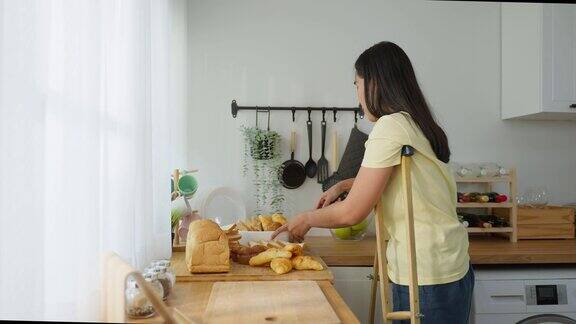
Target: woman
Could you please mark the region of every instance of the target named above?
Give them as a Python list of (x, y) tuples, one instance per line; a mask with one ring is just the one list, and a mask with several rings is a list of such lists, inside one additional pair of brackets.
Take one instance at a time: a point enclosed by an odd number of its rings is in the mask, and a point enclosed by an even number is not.
[[(467, 231), (459, 223), (456, 212), (456, 185), (448, 165), (450, 151), (446, 134), (435, 121), (416, 79), (410, 60), (400, 47), (390, 42), (381, 42), (364, 51), (355, 62), (357, 95), (363, 110), (368, 119), (375, 124), (365, 145), (366, 149), (362, 165), (356, 178), (342, 181), (328, 190), (321, 196), (316, 210), (299, 214), (277, 230), (273, 237), (283, 231), (288, 231), (293, 240), (301, 241), (311, 227), (338, 228), (357, 224), (367, 217), (380, 198), (384, 213), (383, 223), (391, 237), (387, 246), (388, 274), (392, 283), (394, 311), (409, 310), (407, 245), (402, 188), (398, 165), (401, 159), (401, 146), (408, 144), (415, 148), (416, 152), (412, 159), (412, 182), (420, 304), (423, 323), (467, 323), (469, 314), (474, 280), (474, 275), (469, 263)], [(347, 198), (342, 201), (335, 201), (339, 195), (349, 190)]]

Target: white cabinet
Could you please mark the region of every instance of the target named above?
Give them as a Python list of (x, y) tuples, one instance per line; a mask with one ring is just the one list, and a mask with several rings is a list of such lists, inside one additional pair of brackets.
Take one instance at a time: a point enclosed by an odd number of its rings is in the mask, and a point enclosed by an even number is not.
[[(345, 302), (358, 318), (361, 323), (369, 323), (369, 317), (370, 297), (372, 280), (367, 277), (373, 273), (373, 267), (330, 267), (330, 269), (334, 275), (334, 286)], [(376, 304), (376, 308), (375, 323), (382, 323), (382, 317), (379, 294), (379, 290), (377, 291), (378, 298)]]
[(517, 118), (551, 120), (576, 120), (576, 6), (567, 4), (513, 4), (502, 4), (501, 30), (502, 42), (502, 97), (501, 101), (502, 109), (501, 115), (503, 119)]

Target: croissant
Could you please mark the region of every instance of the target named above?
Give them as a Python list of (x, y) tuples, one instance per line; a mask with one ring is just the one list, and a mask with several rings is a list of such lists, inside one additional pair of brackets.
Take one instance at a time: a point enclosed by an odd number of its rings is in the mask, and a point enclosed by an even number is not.
[(272, 270), (278, 274), (282, 274), (290, 272), (293, 268), (291, 260), (286, 258), (275, 258), (270, 262), (270, 266)]
[(272, 225), (273, 222), (271, 216), (267, 215), (260, 215), (259, 214), (258, 219), (260, 222), (263, 230), (266, 231), (270, 231), (270, 229), (269, 229)]
[(283, 248), (286, 252), (287, 251), (291, 252), (293, 256), (298, 256), (303, 255), (303, 249), (301, 245), (292, 243), (288, 243), (290, 244), (286, 244)]
[(298, 270), (323, 270), (323, 267), (321, 263), (313, 259), (312, 257), (308, 256), (296, 256), (291, 260), (293, 267), (294, 268)]
[(282, 214), (278, 213), (276, 213), (271, 216), (273, 222), (276, 222), (281, 224), (282, 225), (286, 224), (287, 222), (285, 218)]
[(276, 258), (285, 258), (290, 259), (292, 256), (291, 252), (278, 249), (279, 248), (272, 248), (260, 253), (249, 260), (249, 264), (252, 266), (260, 266), (266, 264), (270, 262)]

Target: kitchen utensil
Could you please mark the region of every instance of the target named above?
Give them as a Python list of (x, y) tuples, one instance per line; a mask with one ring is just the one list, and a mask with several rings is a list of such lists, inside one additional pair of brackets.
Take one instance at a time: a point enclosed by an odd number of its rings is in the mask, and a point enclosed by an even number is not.
[(325, 191), (337, 183), (341, 180), (337, 171), (338, 163), (339, 165), (338, 156), (339, 158), (338, 149), (338, 138), (337, 132), (336, 128), (333, 132), (332, 144), (333, 146), (332, 154), (331, 163), (333, 169), (333, 173), (326, 180), (322, 182), (322, 190)]
[(338, 159), (339, 155), (338, 138), (338, 134), (336, 129), (335, 128), (333, 132), (332, 143), (332, 160), (331, 158), (332, 170), (334, 174), (335, 172), (336, 174), (339, 161)]
[(245, 282), (218, 282), (214, 283), (210, 297), (203, 318), (206, 323), (265, 323), (269, 322), (286, 323), (340, 323), (339, 319), (317, 283), (310, 281), (293, 281), (259, 282), (243, 281)]
[(306, 162), (305, 167), (306, 174), (309, 178), (313, 178), (316, 176), (317, 172), (317, 166), (316, 162), (312, 159), (312, 122), (310, 116), (310, 110), (308, 113), (307, 130), (309, 146), (309, 160)]
[(284, 162), (279, 169), (279, 180), (285, 188), (290, 189), (295, 189), (301, 186), (304, 182), (306, 178), (306, 172), (304, 167), (301, 162), (294, 159), (295, 149), (296, 133), (293, 131), (291, 134), (291, 139), (290, 143), (291, 151), (291, 159)]
[(329, 174), (329, 168), (328, 161), (325, 157), (324, 153), (325, 149), (326, 129), (326, 122), (323, 115), (323, 118), (321, 124), (322, 141), (321, 144), (321, 156), (319, 160), (318, 161), (318, 166), (317, 183), (321, 183), (328, 178)]

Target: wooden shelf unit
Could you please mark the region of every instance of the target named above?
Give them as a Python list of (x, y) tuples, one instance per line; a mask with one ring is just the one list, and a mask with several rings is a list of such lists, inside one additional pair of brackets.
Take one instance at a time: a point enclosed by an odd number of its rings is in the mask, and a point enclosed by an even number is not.
[(470, 183), (483, 184), (485, 192), (491, 192), (494, 183), (507, 183), (509, 188), (508, 195), (509, 198), (507, 202), (503, 203), (457, 203), (457, 208), (487, 208), (489, 213), (492, 213), (492, 208), (498, 208), (509, 209), (508, 215), (509, 219), (510, 227), (490, 228), (467, 228), (468, 233), (507, 233), (511, 242), (517, 242), (518, 233), (517, 224), (517, 204), (515, 199), (517, 191), (516, 170), (512, 168), (510, 170), (510, 174), (506, 176), (496, 177), (468, 178), (456, 177), (455, 179), (457, 183)]

